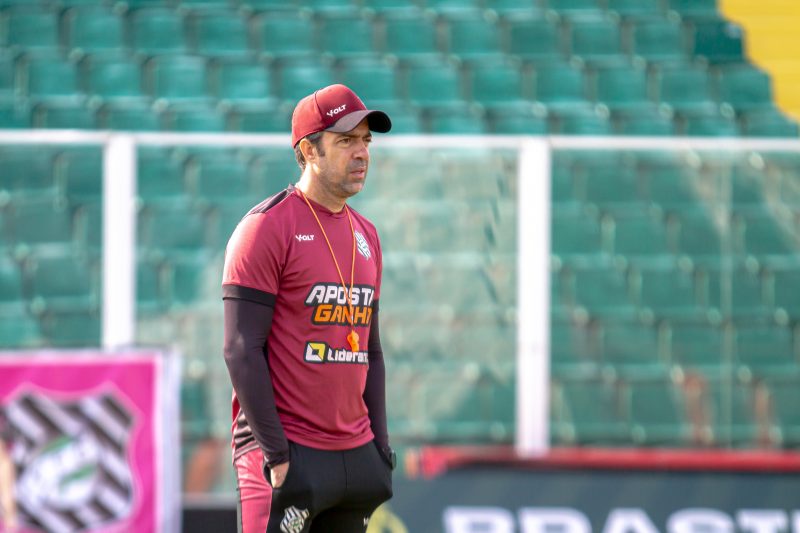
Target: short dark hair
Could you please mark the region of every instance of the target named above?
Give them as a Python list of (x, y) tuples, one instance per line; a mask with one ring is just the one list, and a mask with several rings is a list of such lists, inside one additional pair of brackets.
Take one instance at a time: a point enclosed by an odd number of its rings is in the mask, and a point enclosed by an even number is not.
[[(321, 146), (321, 140), (324, 132), (316, 132), (304, 137), (306, 139), (313, 145), (320, 155), (324, 155), (324, 151)], [(306, 161), (304, 156), (299, 147), (300, 142), (298, 142), (294, 149), (296, 160), (301, 170), (304, 171), (306, 166)]]

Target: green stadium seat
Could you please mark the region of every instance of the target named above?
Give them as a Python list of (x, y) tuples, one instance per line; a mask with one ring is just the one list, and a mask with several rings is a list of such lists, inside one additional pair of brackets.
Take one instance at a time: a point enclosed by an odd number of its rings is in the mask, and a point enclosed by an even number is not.
[(182, 105), (178, 104), (169, 107), (162, 116), (162, 128), (168, 130), (190, 132), (218, 132), (226, 130), (226, 115), (217, 107), (213, 105), (197, 104)]
[(187, 49), (184, 31), (184, 21), (179, 12), (170, 8), (155, 7), (155, 8), (138, 9), (132, 13), (130, 23), (131, 41), (136, 52), (147, 55), (155, 55), (169, 53), (185, 53)]
[(362, 6), (370, 11), (381, 14), (388, 14), (402, 12), (418, 12), (421, 2), (414, 0), (362, 0)]
[(0, 322), (0, 345), (3, 349), (30, 348), (41, 347), (44, 343), (44, 339), (39, 324), (37, 320), (27, 315), (15, 314), (16, 315), (4, 316)]
[(607, 105), (612, 111), (621, 110), (630, 111), (633, 116), (639, 110), (645, 110), (653, 105), (648, 94), (647, 74), (645, 69), (631, 66), (612, 66), (599, 69), (596, 75), (596, 98), (598, 102)]
[(672, 117), (658, 109), (654, 107), (650, 109), (635, 110), (620, 112), (615, 112), (613, 115), (618, 125), (619, 133), (635, 136), (670, 136), (674, 135), (675, 127)]
[(680, 213), (675, 217), (679, 227), (678, 236), (678, 251), (694, 257), (715, 257), (721, 252), (723, 239), (728, 238), (729, 233), (715, 222), (711, 214), (701, 210), (692, 209)]
[(533, 11), (539, 10), (539, 6), (529, 0), (484, 0), (484, 7), (491, 10), (497, 14), (503, 16), (507, 16), (521, 14), (529, 14)]
[(560, 256), (565, 255), (599, 254), (603, 243), (598, 220), (588, 216), (579, 209), (562, 209), (558, 211), (553, 210), (552, 223), (552, 236), (551, 241), (552, 253)]
[(775, 414), (775, 418), (776, 424), (780, 432), (781, 443), (786, 447), (797, 448), (800, 444), (800, 410), (797, 409), (797, 405), (800, 405), (800, 387), (796, 381), (787, 379), (785, 380), (777, 380), (770, 382), (768, 386), (770, 392), (771, 406)]
[(299, 60), (282, 65), (280, 69), (280, 82), (279, 97), (285, 101), (289, 101), (293, 107), (296, 102), (320, 88), (335, 83), (336, 78), (333, 71), (327, 62), (316, 60)]
[(85, 312), (71, 311), (61, 312), (49, 312), (42, 317), (41, 328), (47, 345), (55, 347), (99, 347), (101, 340), (101, 319), (98, 313), (94, 311)]
[(756, 418), (756, 407), (755, 392), (749, 385), (716, 379), (707, 381), (706, 389), (709, 399), (710, 423), (714, 444), (718, 446), (732, 446), (738, 448), (751, 448), (759, 445), (759, 422)]
[(690, 427), (688, 423), (684, 398), (680, 389), (667, 380), (644, 380), (628, 382), (628, 402), (627, 407), (630, 413), (632, 426), (631, 435), (635, 443), (646, 446), (662, 446), (666, 445), (674, 447), (687, 445), (690, 440)]
[(755, 207), (766, 202), (771, 192), (772, 187), (769, 181), (765, 179), (764, 169), (748, 165), (740, 164), (732, 167), (730, 175), (731, 199), (734, 205), (743, 206)]
[(693, 272), (677, 268), (647, 268), (641, 267), (636, 271), (640, 286), (639, 300), (642, 310), (648, 310), (658, 317), (685, 317), (689, 318), (703, 316), (704, 312)]
[(710, 184), (707, 179), (703, 179), (697, 171), (686, 165), (667, 165), (650, 168), (643, 172), (644, 197), (651, 202), (659, 204), (665, 207), (675, 207), (694, 206), (698, 205), (709, 190)]
[[(587, 325), (583, 325), (570, 321), (563, 321), (551, 317), (550, 337), (551, 365), (551, 375), (557, 379), (586, 376), (600, 376), (599, 367), (595, 354), (596, 350), (591, 328)], [(552, 304), (556, 304), (558, 300), (554, 298)], [(556, 285), (555, 281), (551, 283), (551, 287)]]
[(266, 11), (277, 12), (283, 10), (287, 11), (296, 9), (292, 2), (288, 4), (285, 0), (242, 0), (238, 3), (241, 7), (255, 11)]
[(449, 14), (459, 14), (462, 12), (476, 12), (483, 7), (481, 0), (424, 0), (424, 7), (439, 14), (451, 15)]
[(143, 90), (143, 86), (141, 70), (141, 65), (138, 61), (124, 57), (114, 56), (100, 56), (94, 55), (84, 62), (82, 72), (88, 85), (88, 92), (93, 96), (105, 101), (129, 100), (144, 99), (146, 96)]
[(75, 148), (67, 150), (63, 157), (63, 163), (58, 171), (61, 187), (69, 201), (96, 203), (102, 199), (103, 181), (102, 150), (98, 148)]
[(460, 72), (457, 66), (448, 61), (420, 61), (409, 65), (405, 80), (407, 96), (411, 103), (424, 107), (438, 108), (446, 106), (454, 106), (463, 105), (461, 79)]
[(564, 57), (563, 51), (561, 50), (558, 26), (540, 15), (528, 13), (522, 13), (508, 17), (508, 30), (509, 53), (526, 60), (542, 60), (551, 61), (555, 58)]
[(697, 372), (710, 377), (719, 376), (723, 370), (722, 365), (726, 358), (725, 349), (725, 331), (723, 327), (716, 324), (702, 321), (698, 322), (675, 322), (670, 325), (670, 337), (671, 361), (679, 366), (686, 372), (696, 373)]
[(535, 99), (552, 108), (571, 110), (575, 108), (587, 104), (584, 75), (583, 71), (568, 64), (551, 64), (535, 68)]
[(720, 311), (722, 316), (747, 317), (764, 317), (771, 315), (771, 310), (767, 303), (762, 276), (757, 272), (751, 272), (742, 268), (737, 268), (726, 270), (709, 267), (707, 272), (708, 294), (708, 302), (710, 306)]
[(64, 100), (75, 99), (80, 96), (77, 68), (74, 64), (57, 56), (38, 56), (27, 59), (27, 94), (34, 99)]
[(5, 256), (0, 256), (0, 315), (3, 316), (3, 320), (10, 314), (20, 313), (24, 297), (22, 271), (18, 263)]
[(691, 136), (729, 137), (738, 136), (741, 134), (735, 118), (720, 113), (716, 112), (689, 114), (686, 117), (686, 135)]
[(435, 20), (426, 14), (411, 12), (387, 15), (385, 19), (385, 52), (400, 58), (406, 58), (418, 56), (427, 56), (437, 54), (438, 50)]
[(288, 133), (291, 129), (291, 108), (281, 108), (273, 105), (255, 106), (242, 105), (234, 107), (232, 113), (232, 129), (245, 132), (258, 132), (265, 133), (269, 132), (280, 133)]
[(432, 110), (429, 119), (429, 132), (435, 134), (484, 134), (487, 130), (486, 124), (482, 116), (471, 109), (467, 108), (452, 107), (440, 110)]
[(787, 137), (796, 138), (800, 133), (796, 121), (792, 120), (787, 117), (779, 110), (775, 108), (760, 110), (755, 110), (751, 112), (746, 112), (742, 114), (742, 119), (744, 132), (747, 136), (758, 137)]
[(100, 278), (97, 266), (87, 261), (78, 259), (71, 255), (60, 256), (56, 255), (48, 257), (37, 257), (26, 266), (26, 275), (29, 279), (33, 304), (38, 310), (51, 312), (88, 311), (97, 310), (99, 305)]
[(770, 76), (763, 71), (749, 64), (734, 64), (720, 69), (717, 82), (720, 103), (727, 103), (738, 110), (747, 110), (763, 108), (768, 108), (772, 106), (772, 86)]
[(248, 163), (231, 152), (200, 154), (191, 161), (190, 166), (195, 188), (195, 192), (199, 199), (213, 200), (224, 199), (232, 200), (238, 197), (247, 197), (250, 193), (250, 185)]
[[(57, 204), (49, 198), (16, 203), (11, 209), (8, 217), (12, 233), (12, 242), (28, 251), (33, 251), (39, 254), (66, 254), (72, 251), (74, 245), (77, 244), (76, 239), (74, 219), (72, 211), (68, 206)], [(47, 217), (41, 214), (47, 212)]]
[(566, 107), (562, 107), (554, 114), (557, 116), (560, 133), (568, 135), (610, 135), (612, 126), (607, 114), (597, 109), (577, 107), (570, 109)]
[(190, 257), (186, 258), (175, 258), (170, 261), (171, 278), (170, 282), (171, 308), (190, 306), (195, 308), (210, 300), (207, 296), (217, 291), (215, 278), (219, 278), (221, 272), (217, 273), (217, 265), (211, 263), (204, 257)]
[(23, 5), (25, 6), (13, 6), (7, 10), (7, 43), (12, 49), (33, 50), (55, 50), (60, 47), (58, 25), (58, 13), (54, 10), (39, 6)]
[(327, 15), (321, 19), (319, 31), (319, 52), (331, 54), (337, 57), (366, 56), (373, 55), (375, 51), (374, 23), (372, 19), (358, 14), (345, 14), (339, 15)]
[(518, 106), (514, 107), (491, 109), (487, 115), (491, 132), (499, 134), (515, 134), (538, 135), (546, 134), (548, 130), (548, 122), (546, 117), (539, 114), (535, 113), (533, 107), (522, 101)]
[(721, 63), (726, 62), (741, 63), (745, 61), (744, 55), (743, 34), (742, 28), (733, 22), (721, 20), (707, 20), (694, 20), (691, 25), (694, 45), (693, 56), (704, 58), (713, 63)]
[(484, 13), (476, 13), (468, 12), (461, 15), (454, 15), (447, 17), (448, 52), (462, 59), (472, 59), (489, 57), (502, 58), (501, 37), (497, 23)]
[(622, 407), (619, 392), (614, 383), (609, 383), (596, 379), (584, 379), (586, 380), (564, 381), (558, 389), (563, 397), (563, 402), (566, 413), (564, 417), (571, 427), (566, 440), (569, 444), (621, 445), (630, 439), (628, 432), (628, 425)]
[(190, 27), (193, 34), (196, 53), (206, 57), (217, 57), (248, 56), (252, 51), (249, 41), (249, 32), (247, 21), (238, 13), (225, 10), (203, 9), (190, 18)]
[(184, 180), (184, 162), (167, 149), (159, 148), (140, 148), (138, 152), (137, 167), (137, 193), (142, 202), (146, 204), (169, 203), (183, 204), (187, 189)]
[(301, 12), (289, 11), (285, 12), (272, 12), (262, 15), (256, 26), (261, 40), (261, 51), (264, 56), (275, 58), (280, 58), (296, 56), (310, 56), (315, 53), (314, 46), (316, 32), (310, 18)]
[(272, 85), (273, 81), (271, 70), (261, 63), (257, 63), (238, 61), (226, 61), (215, 64), (212, 73), (212, 83), (214, 96), (223, 101), (232, 103), (249, 102), (263, 103), (269, 101), (273, 94)]
[(632, 321), (630, 322), (605, 322), (600, 331), (600, 358), (607, 371), (626, 378), (660, 376), (665, 375), (667, 366), (663, 356), (660, 352), (657, 330), (654, 326)]
[[(368, 59), (350, 59), (342, 62), (340, 73), (342, 83), (353, 89), (364, 101), (370, 102), (370, 106), (380, 106), (376, 102), (391, 101), (398, 98), (397, 89), (396, 68), (389, 62), (383, 59), (366, 58)], [(396, 117), (392, 116), (393, 122)]]
[(602, 8), (598, 0), (546, 0), (546, 4), (548, 8), (554, 10), (560, 14), (576, 15), (595, 15), (601, 12)]
[(659, 100), (681, 111), (700, 111), (715, 110), (716, 106), (711, 93), (711, 86), (708, 71), (705, 67), (674, 67), (662, 69), (657, 77)]
[(774, 212), (765, 207), (751, 210), (740, 210), (734, 214), (732, 224), (735, 237), (734, 244), (736, 252), (759, 256), (766, 255), (787, 255), (796, 254), (800, 248), (796, 224), (789, 216), (781, 213)]
[(679, 22), (658, 18), (646, 19), (635, 22), (632, 28), (632, 53), (651, 62), (681, 63), (689, 60), (682, 28)]
[(52, 102), (35, 105), (33, 109), (33, 126), (39, 128), (62, 129), (92, 129), (96, 127), (95, 111), (88, 106), (80, 103), (58, 103)]
[(523, 76), (519, 65), (507, 62), (499, 63), (494, 61), (486, 63), (477, 63), (471, 68), (469, 77), (471, 98), (486, 108), (510, 107), (518, 109), (525, 101)]
[(160, 122), (159, 113), (146, 103), (113, 103), (102, 106), (98, 117), (99, 127), (108, 129), (124, 131), (156, 131), (160, 129)]
[(53, 171), (54, 153), (50, 150), (42, 147), (26, 146), (2, 145), (0, 149), (0, 166), (3, 170), (0, 174), (0, 191), (4, 191), (13, 198), (27, 197), (38, 198), (56, 193)]
[(694, 17), (714, 17), (719, 15), (717, 8), (717, 0), (667, 0), (668, 7), (683, 16)]
[(798, 289), (800, 291), (800, 269), (783, 267), (785, 268), (776, 269), (773, 273), (774, 279), (774, 301), (776, 306), (788, 313), (789, 316), (793, 318), (800, 317), (800, 300), (796, 297)]
[(152, 58), (145, 66), (153, 97), (157, 99), (164, 99), (169, 101), (204, 100), (209, 98), (205, 58), (197, 56), (171, 55), (165, 55)]
[(591, 63), (618, 63), (622, 56), (622, 41), (619, 23), (614, 19), (607, 17), (588, 18), (581, 17), (570, 20), (569, 25), (571, 54)]
[(614, 215), (614, 252), (628, 258), (635, 257), (649, 257), (669, 254), (672, 250), (672, 243), (666, 226), (660, 214), (641, 210), (623, 211)]
[(12, 54), (0, 52), (0, 101), (13, 100), (15, 85), (15, 62)]
[(184, 204), (184, 208), (176, 204), (168, 208), (155, 206), (143, 208), (139, 218), (139, 250), (145, 252), (145, 258), (164, 256), (169, 257), (173, 260), (184, 258), (194, 259), (208, 253), (211, 240), (211, 227), (205, 210)]
[(760, 378), (772, 376), (777, 377), (785, 375), (797, 374), (800, 368), (792, 331), (790, 327), (767, 322), (762, 323), (751, 321), (750, 323), (736, 325), (735, 332), (736, 362), (746, 368), (753, 377)]
[(570, 275), (566, 276), (570, 281), (572, 297), (574, 304), (583, 308), (592, 316), (617, 317), (631, 317), (636, 313), (630, 294), (626, 272), (622, 270), (609, 265), (602, 266), (590, 266), (569, 268)]
[(355, 0), (298, 0), (299, 6), (309, 8), (314, 11), (324, 13), (334, 11), (353, 11), (357, 6)]
[(66, 26), (68, 47), (74, 53), (92, 53), (118, 51), (125, 48), (124, 37), (124, 21), (122, 17), (109, 8), (98, 6), (81, 6), (67, 11), (64, 18)]
[(608, 11), (624, 17), (651, 17), (661, 15), (662, 11), (661, 3), (657, 0), (606, 0), (606, 4)]

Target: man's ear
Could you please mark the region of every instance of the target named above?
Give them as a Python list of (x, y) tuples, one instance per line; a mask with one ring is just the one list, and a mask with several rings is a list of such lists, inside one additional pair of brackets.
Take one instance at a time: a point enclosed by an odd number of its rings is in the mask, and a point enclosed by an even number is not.
[(315, 146), (307, 139), (303, 138), (298, 145), (306, 161), (309, 162), (316, 160), (318, 153)]

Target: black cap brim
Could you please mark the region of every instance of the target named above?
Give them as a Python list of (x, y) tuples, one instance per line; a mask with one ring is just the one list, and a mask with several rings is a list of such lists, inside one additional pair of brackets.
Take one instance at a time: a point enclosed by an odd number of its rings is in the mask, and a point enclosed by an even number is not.
[(386, 113), (376, 110), (359, 110), (351, 113), (340, 119), (333, 125), (325, 130), (327, 131), (341, 133), (349, 132), (358, 126), (364, 118), (368, 119), (369, 130), (381, 133), (385, 133), (390, 131), (392, 126), (390, 118)]

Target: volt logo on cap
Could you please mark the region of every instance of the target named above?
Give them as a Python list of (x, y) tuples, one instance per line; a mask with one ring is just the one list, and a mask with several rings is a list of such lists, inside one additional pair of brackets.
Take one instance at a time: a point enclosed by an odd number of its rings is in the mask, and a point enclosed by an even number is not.
[(338, 114), (346, 109), (346, 104), (345, 104), (333, 109), (329, 110), (326, 114), (330, 117), (332, 117)]

